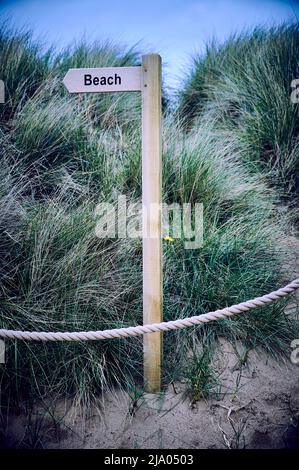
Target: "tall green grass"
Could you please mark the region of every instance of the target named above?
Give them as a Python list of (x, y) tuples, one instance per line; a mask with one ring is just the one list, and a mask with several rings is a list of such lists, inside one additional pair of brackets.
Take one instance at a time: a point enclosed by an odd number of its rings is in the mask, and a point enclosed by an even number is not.
[(41, 84), (49, 75), (49, 64), (51, 56), (51, 50), (42, 53), (42, 44), (32, 40), (32, 35), (29, 31), (16, 30), (7, 25), (1, 25), (0, 32), (0, 75), (5, 84), (6, 104), (0, 108), (0, 121), (2, 126), (9, 123), (17, 109), (19, 109), (38, 89)]
[(277, 187), (283, 196), (291, 199), (298, 196), (299, 189), (298, 116), (298, 104), (291, 103), (291, 81), (299, 76), (298, 54), (299, 50), (299, 31), (298, 23), (265, 29), (257, 28), (252, 32), (233, 36), (220, 45), (213, 41), (208, 45), (205, 53), (194, 57), (192, 69), (186, 79), (180, 95), (180, 111), (190, 126), (196, 115), (208, 120), (216, 119), (218, 132), (228, 134), (239, 140), (239, 147), (242, 152), (244, 161), (250, 164), (254, 169), (263, 170), (271, 183)]
[[(98, 202), (108, 201), (116, 205), (118, 194), (125, 194), (129, 201), (139, 202), (141, 197), (141, 169), (140, 120), (132, 106), (138, 103), (138, 96), (119, 98), (114, 95), (106, 99), (68, 97), (60, 81), (69, 66), (138, 64), (135, 51), (123, 51), (109, 44), (89, 46), (82, 44), (48, 60), (40, 53), (37, 60), (47, 61), (47, 72), (36, 90), (29, 93), (25, 85), (20, 98), (17, 92), (2, 109), (5, 122), (1, 120), (0, 241), (1, 266), (0, 273), (0, 327), (25, 330), (50, 331), (84, 331), (133, 325), (142, 323), (142, 248), (140, 240), (102, 240), (95, 236), (95, 207)], [(278, 217), (276, 208), (279, 198), (267, 184), (263, 175), (249, 170), (244, 163), (238, 135), (218, 131), (218, 116), (200, 120), (187, 133), (178, 118), (166, 114), (163, 119), (163, 198), (165, 202), (201, 202), (204, 206), (204, 243), (202, 248), (188, 251), (184, 247), (184, 241), (164, 242), (164, 315), (167, 320), (203, 313), (265, 293), (277, 287), (288, 278), (282, 264), (287, 251), (286, 238), (289, 221)], [(75, 396), (79, 402), (87, 404), (114, 383), (127, 387), (142, 381), (142, 337), (99, 342), (71, 343), (36, 343), (7, 341), (7, 362), (1, 370), (1, 404), (69, 395)], [(295, 325), (284, 316), (284, 301), (252, 313), (199, 328), (191, 328), (165, 335), (165, 355), (164, 382), (192, 373), (191, 383), (202, 383), (193, 376), (202, 362), (195, 359), (193, 368), (188, 361), (190, 349), (196, 354), (198, 344), (203, 344), (212, 351), (220, 335), (232, 340), (241, 339), (250, 347), (261, 346), (270, 352), (283, 352), (294, 337)], [(19, 46), (30, 58), (35, 50), (26, 35)], [(7, 53), (5, 60), (14, 67), (14, 57)], [(7, 35), (5, 47), (14, 42), (14, 36)], [(29, 73), (27, 82), (30, 87), (35, 76)]]

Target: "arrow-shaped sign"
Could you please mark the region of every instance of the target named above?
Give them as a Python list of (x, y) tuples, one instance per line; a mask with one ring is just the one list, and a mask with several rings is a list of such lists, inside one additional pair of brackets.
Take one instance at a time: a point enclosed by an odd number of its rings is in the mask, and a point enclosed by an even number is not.
[(83, 68), (69, 69), (63, 80), (64, 85), (70, 93), (103, 92), (141, 91), (141, 67), (137, 66), (132, 67)]

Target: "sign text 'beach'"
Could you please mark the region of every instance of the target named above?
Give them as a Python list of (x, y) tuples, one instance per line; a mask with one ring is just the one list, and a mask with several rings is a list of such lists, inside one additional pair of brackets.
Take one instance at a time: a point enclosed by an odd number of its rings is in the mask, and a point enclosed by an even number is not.
[(82, 93), (111, 92), (134, 91), (141, 91), (141, 67), (137, 66), (133, 67), (116, 67), (94, 68), (86, 68), (70, 69), (65, 76), (63, 82), (67, 89), (71, 93)]

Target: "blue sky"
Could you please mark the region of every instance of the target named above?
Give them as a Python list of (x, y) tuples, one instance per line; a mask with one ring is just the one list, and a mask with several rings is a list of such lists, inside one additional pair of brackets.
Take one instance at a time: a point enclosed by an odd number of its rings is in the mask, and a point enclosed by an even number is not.
[(13, 24), (31, 27), (38, 36), (50, 43), (54, 43), (59, 47), (80, 39), (83, 35), (90, 40), (111, 38), (114, 42), (131, 45), (141, 40), (139, 47), (142, 51), (161, 53), (163, 60), (166, 83), (174, 88), (188, 67), (191, 55), (203, 50), (205, 42), (213, 37), (222, 41), (232, 33), (261, 24), (270, 25), (299, 18), (299, 1), (265, 0), (148, 0), (65, 0), (0, 0), (0, 18), (10, 18)]

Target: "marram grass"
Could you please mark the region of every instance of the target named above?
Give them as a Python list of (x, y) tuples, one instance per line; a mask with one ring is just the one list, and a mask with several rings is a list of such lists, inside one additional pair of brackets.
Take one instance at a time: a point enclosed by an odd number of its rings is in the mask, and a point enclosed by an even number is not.
[(250, 32), (232, 36), (221, 45), (213, 41), (207, 46), (205, 54), (194, 57), (192, 69), (187, 75), (179, 96), (179, 110), (190, 127), (197, 115), (207, 120), (216, 119), (218, 134), (225, 133), (237, 140), (244, 161), (253, 169), (262, 170), (267, 176), (270, 183), (276, 187), (288, 202), (294, 203), (299, 191), (298, 114), (298, 104), (291, 102), (291, 82), (299, 76), (299, 31), (298, 22), (275, 27), (269, 29), (257, 28)]
[[(10, 78), (22, 72), (24, 86), (11, 85), (8, 102), (1, 108), (0, 249), (0, 327), (42, 331), (79, 331), (135, 325), (142, 323), (142, 245), (140, 240), (101, 240), (96, 237), (94, 210), (98, 202), (108, 201), (116, 205), (118, 195), (125, 194), (129, 201), (140, 202), (141, 185), (140, 101), (136, 95), (82, 98), (66, 94), (61, 84), (62, 76), (70, 66), (115, 65), (133, 65), (138, 63), (135, 51), (122, 49), (110, 44), (88, 46), (83, 43), (58, 55), (53, 52), (43, 55), (28, 34), (9, 33), (4, 30), (0, 35), (3, 47), (0, 53), (2, 70), (9, 70)], [(238, 132), (226, 132), (219, 122), (219, 113), (214, 111), (209, 119), (197, 117), (187, 132), (178, 117), (166, 112), (163, 118), (163, 200), (168, 203), (201, 202), (204, 207), (204, 247), (187, 251), (182, 240), (164, 240), (164, 316), (167, 320), (199, 314), (264, 294), (278, 287), (290, 278), (283, 267), (287, 248), (288, 216), (282, 220), (277, 211), (279, 196), (259, 171), (252, 171), (245, 162)], [(142, 382), (142, 337), (98, 342), (48, 344), (7, 341), (7, 363), (1, 368), (1, 404), (28, 402), (49, 397), (75, 396), (80, 404), (89, 404), (105, 390), (115, 384), (131, 389)], [(248, 348), (261, 346), (271, 353), (285, 352), (294, 336), (295, 324), (284, 315), (285, 300), (230, 320), (165, 334), (164, 384), (175, 378), (186, 377), (195, 397), (205, 396), (216, 382), (210, 363), (219, 336), (235, 341), (240, 338)], [(41, 62), (43, 74), (34, 74)], [(204, 344), (205, 352), (197, 350), (197, 344)]]

